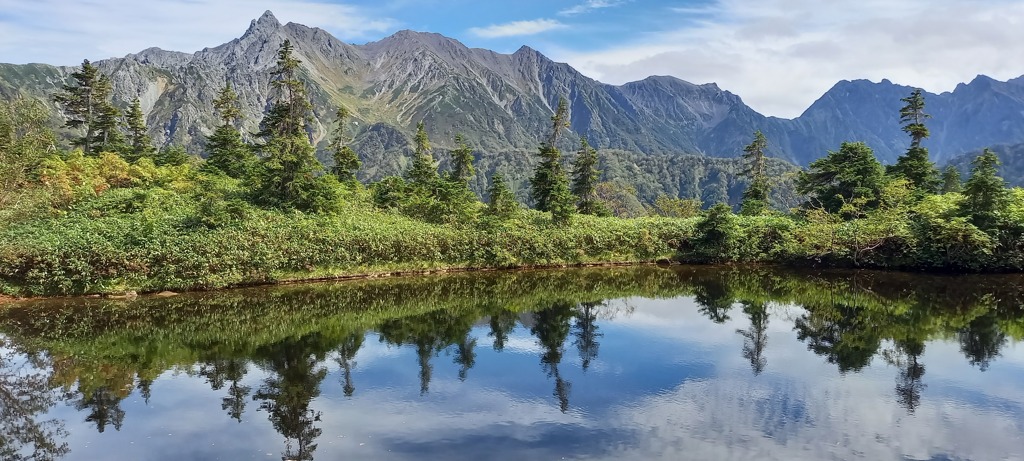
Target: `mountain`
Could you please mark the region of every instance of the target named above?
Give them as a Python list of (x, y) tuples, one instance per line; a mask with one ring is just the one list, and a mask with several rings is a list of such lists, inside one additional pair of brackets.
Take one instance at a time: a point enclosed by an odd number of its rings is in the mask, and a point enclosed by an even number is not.
[[(1010, 145), (1000, 145), (992, 146), (991, 150), (997, 155), (1000, 160), (999, 174), (1006, 182), (1010, 187), (1024, 187), (1024, 143)], [(948, 164), (954, 166), (961, 171), (962, 179), (966, 181), (969, 177), (972, 166), (971, 162), (983, 151), (973, 151), (956, 157), (950, 160)]]
[[(342, 42), (321, 29), (281, 23), (268, 11), (235, 40), (190, 54), (153, 48), (96, 63), (112, 79), (115, 104), (124, 105), (139, 96), (154, 140), (161, 144), (180, 143), (201, 154), (203, 138), (215, 127), (212, 100), (226, 81), (230, 81), (242, 100), (246, 130), (254, 132), (268, 103), (269, 80), (279, 45), (286, 39), (292, 42), (312, 99), (315, 119), (310, 137), (322, 147), (330, 137), (336, 108), (341, 104), (353, 111), (354, 146), (364, 160), (362, 179), (371, 180), (400, 172), (408, 162), (410, 138), (416, 123), (423, 120), (439, 153), (451, 146), (454, 133), (463, 132), (491, 169), (518, 166), (512, 178), (522, 180), (536, 146), (549, 128), (551, 114), (560, 96), (569, 100), (571, 135), (564, 137), (563, 149), (572, 151), (580, 135), (602, 148), (653, 156), (703, 155), (736, 158), (758, 128), (768, 136), (770, 155), (803, 166), (849, 140), (868, 141), (882, 161), (891, 164), (910, 142), (898, 125), (898, 110), (911, 88), (885, 81), (874, 83), (862, 80), (840, 82), (796, 119), (765, 117), (744, 104), (740, 97), (713, 84), (696, 85), (672, 77), (656, 76), (618, 86), (601, 83), (526, 46), (509, 55), (469, 48), (457, 41), (434, 33), (403, 31), (376, 42), (358, 46)], [(1024, 142), (1024, 77), (1006, 82), (980, 77), (945, 94), (926, 94), (932, 137), (926, 144), (939, 161), (991, 144)], [(0, 97), (29, 96), (48, 99), (69, 77), (72, 67), (0, 64)], [(664, 191), (675, 190), (676, 185), (662, 184)], [(503, 167), (492, 160), (510, 159)]]

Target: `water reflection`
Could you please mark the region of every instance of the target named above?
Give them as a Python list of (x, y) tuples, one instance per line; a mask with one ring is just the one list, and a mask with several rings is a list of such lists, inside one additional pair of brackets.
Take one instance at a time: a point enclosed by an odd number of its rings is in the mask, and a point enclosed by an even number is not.
[[(155, 429), (187, 412), (163, 401), (195, 402), (197, 436), (211, 445), (140, 443), (145, 457), (178, 458), (276, 456), (291, 460), (332, 459), (352, 452), (368, 458), (518, 459), (522, 457), (674, 458), (685, 445), (699, 458), (842, 458), (870, 452), (877, 459), (1018, 457), (1024, 414), (1024, 355), (1014, 347), (1024, 335), (1021, 277), (914, 277), (900, 274), (788, 272), (745, 268), (633, 268), (461, 275), (245, 290), (133, 301), (68, 300), (21, 304), (0, 312), (0, 459), (94, 459), (100, 446), (118, 454), (132, 443), (162, 434)], [(937, 408), (956, 409), (938, 419), (948, 426), (995, 419), (1005, 428), (970, 439), (959, 433), (948, 442), (917, 431), (916, 420), (935, 422)], [(277, 435), (276, 449), (230, 444), (231, 438), (266, 440), (266, 429)], [(871, 419), (888, 407), (900, 410), (887, 421)], [(839, 452), (822, 429), (842, 433)], [(123, 460), (141, 455), (124, 450)], [(841, 409), (856, 400), (856, 410)]]

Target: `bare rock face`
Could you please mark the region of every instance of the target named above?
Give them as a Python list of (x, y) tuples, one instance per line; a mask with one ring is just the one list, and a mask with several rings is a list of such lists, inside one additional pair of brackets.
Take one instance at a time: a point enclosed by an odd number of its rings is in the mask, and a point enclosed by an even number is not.
[[(203, 141), (216, 125), (212, 102), (221, 86), (230, 81), (241, 98), (246, 133), (254, 132), (271, 100), (269, 80), (282, 41), (292, 41), (314, 106), (313, 140), (322, 147), (330, 137), (336, 108), (343, 105), (352, 111), (356, 148), (365, 161), (363, 180), (399, 173), (408, 153), (408, 139), (418, 121), (425, 121), (435, 146), (450, 149), (455, 133), (463, 133), (474, 147), (485, 153), (530, 152), (549, 128), (550, 117), (561, 96), (569, 101), (571, 135), (563, 137), (563, 150), (572, 151), (580, 135), (599, 147), (655, 155), (693, 154), (736, 158), (758, 129), (768, 136), (770, 155), (804, 166), (849, 140), (866, 140), (883, 162), (893, 162), (907, 147), (909, 141), (898, 125), (899, 100), (912, 90), (889, 82), (841, 81), (798, 118), (790, 120), (766, 117), (747, 107), (739, 97), (712, 84), (696, 85), (671, 77), (653, 77), (619, 86), (602, 84), (525, 46), (511, 55), (467, 47), (457, 41), (437, 34), (402, 31), (379, 41), (360, 46), (343, 43), (325, 31), (291, 23), (283, 25), (268, 10), (236, 40), (189, 54), (153, 48), (97, 63), (112, 80), (115, 103), (124, 107), (134, 98), (140, 98), (154, 141), (160, 144), (180, 143), (201, 155)], [(1004, 83), (981, 77), (949, 93), (925, 95), (932, 134), (926, 145), (938, 161), (991, 144), (1024, 142), (1024, 77)], [(71, 68), (32, 64), (21, 66), (0, 64), (0, 97), (28, 95), (46, 99), (68, 79)]]

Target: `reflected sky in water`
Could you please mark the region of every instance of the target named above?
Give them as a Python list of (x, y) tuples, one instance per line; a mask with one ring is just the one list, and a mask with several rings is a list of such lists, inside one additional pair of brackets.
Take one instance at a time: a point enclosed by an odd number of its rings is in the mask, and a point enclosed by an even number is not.
[[(531, 309), (503, 314), (510, 329), (499, 352), (490, 316), (479, 316), (462, 326), (457, 319), (427, 312), (366, 331), (341, 343), (313, 327), (286, 341), (261, 345), (246, 358), (233, 357), (235, 368), (214, 356), (201, 363), (170, 363), (142, 392), (139, 377), (129, 379), (134, 389), (108, 390), (124, 417), (98, 432), (95, 397), (85, 406), (79, 387), (100, 369), (76, 369), (74, 383), (40, 419), (62, 421), (70, 451), (61, 460), (291, 459), (454, 459), (477, 460), (568, 459), (991, 460), (1024, 458), (1024, 352), (1001, 316), (995, 353), (973, 361), (963, 345), (984, 340), (986, 331), (976, 308), (958, 316), (932, 313), (918, 323), (936, 325), (921, 343), (892, 335), (864, 340), (862, 332), (885, 328), (875, 313), (838, 318), (792, 302), (741, 300), (751, 289), (735, 290), (709, 315), (708, 288), (691, 276), (677, 276), (697, 294), (643, 296), (643, 290), (623, 290), (624, 296), (586, 303), (557, 300), (550, 309)], [(8, 336), (8, 346), (59, 363), (58, 345), (31, 342), (21, 330)], [(245, 408), (232, 419), (231, 409), (241, 402)], [(450, 332), (433, 336), (429, 329), (450, 328)], [(862, 364), (864, 343), (871, 354)], [(814, 347), (828, 344), (828, 353)]]

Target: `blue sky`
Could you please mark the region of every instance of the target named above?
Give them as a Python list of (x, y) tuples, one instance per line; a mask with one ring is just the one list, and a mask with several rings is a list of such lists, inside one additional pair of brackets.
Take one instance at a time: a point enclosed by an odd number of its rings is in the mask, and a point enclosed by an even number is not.
[(947, 91), (981, 73), (1002, 80), (1024, 75), (1024, 0), (812, 0), (169, 0), (0, 0), (0, 62), (42, 62), (68, 65), (136, 52), (151, 46), (190, 52), (229, 41), (242, 33), (251, 21), (269, 9), (282, 21), (323, 28), (347, 42), (360, 43), (380, 39), (400, 29), (439, 32), (470, 45), (508, 53), (526, 44), (605, 83), (619, 84), (653, 75), (671, 75), (696, 83), (714, 83), (741, 96), (753, 108), (769, 115), (795, 117), (839, 80), (865, 78), (877, 81), (883, 78), (935, 92)]

